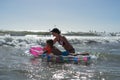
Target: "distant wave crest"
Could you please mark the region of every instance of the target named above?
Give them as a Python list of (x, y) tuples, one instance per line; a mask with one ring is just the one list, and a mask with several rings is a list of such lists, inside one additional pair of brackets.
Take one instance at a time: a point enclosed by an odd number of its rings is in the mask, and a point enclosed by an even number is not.
[[(49, 36), (32, 36), (28, 35), (30, 36), (20, 36), (22, 37), (18, 36), (0, 36), (0, 46), (4, 46), (4, 45), (8, 46), (17, 47), (25, 47), (33, 45), (43, 45), (44, 46), (45, 45), (45, 41), (48, 39), (53, 39), (53, 37)], [(90, 45), (94, 45), (98, 44), (96, 45), (101, 44), (101, 45), (108, 44), (113, 45), (120, 44), (120, 38), (118, 37), (88, 37), (90, 36), (86, 37), (74, 36), (66, 36), (71, 44), (77, 44)]]

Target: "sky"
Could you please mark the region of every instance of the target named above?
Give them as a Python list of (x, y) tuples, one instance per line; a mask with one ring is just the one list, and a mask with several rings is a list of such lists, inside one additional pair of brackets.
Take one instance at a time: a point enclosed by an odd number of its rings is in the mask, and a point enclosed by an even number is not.
[(41, 31), (47, 31), (52, 29), (55, 27), (59, 28), (62, 31), (72, 31), (79, 32), (77, 31), (85, 32), (92, 31), (105, 32), (103, 31), (110, 32), (120, 32), (120, 0), (0, 0), (0, 30), (22, 30)]

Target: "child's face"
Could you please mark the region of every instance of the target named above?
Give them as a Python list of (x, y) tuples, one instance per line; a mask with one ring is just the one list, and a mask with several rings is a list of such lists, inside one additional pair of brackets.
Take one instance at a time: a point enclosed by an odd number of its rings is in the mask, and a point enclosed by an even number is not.
[(46, 46), (50, 46), (50, 44), (48, 43), (46, 43)]
[(46, 43), (46, 47), (47, 46), (50, 44)]

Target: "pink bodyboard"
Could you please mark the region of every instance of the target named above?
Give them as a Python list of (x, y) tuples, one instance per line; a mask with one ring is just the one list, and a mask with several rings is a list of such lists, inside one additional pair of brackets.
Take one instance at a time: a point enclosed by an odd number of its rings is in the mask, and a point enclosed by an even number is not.
[(34, 46), (32, 47), (31, 47), (29, 51), (30, 51), (30, 52), (34, 57), (38, 57), (38, 56), (43, 54), (43, 52), (44, 52), (42, 47), (40, 46)]

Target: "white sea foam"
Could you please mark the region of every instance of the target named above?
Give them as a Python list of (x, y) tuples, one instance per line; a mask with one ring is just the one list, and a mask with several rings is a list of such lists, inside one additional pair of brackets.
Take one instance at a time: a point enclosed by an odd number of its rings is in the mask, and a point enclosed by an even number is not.
[[(32, 35), (28, 35), (26, 36), (0, 36), (0, 46), (6, 45), (11, 46), (20, 46), (18, 47), (22, 46), (27, 47), (25, 46), (38, 45), (44, 45), (47, 39), (53, 39), (53, 36), (44, 36)], [(95, 44), (99, 44), (97, 43), (104, 44), (114, 44), (112, 45), (120, 43), (120, 37), (115, 36), (117, 37), (98, 37), (94, 36), (96, 37), (86, 36), (66, 36), (66, 38), (71, 42), (69, 43), (76, 44), (90, 44), (88, 45)]]

